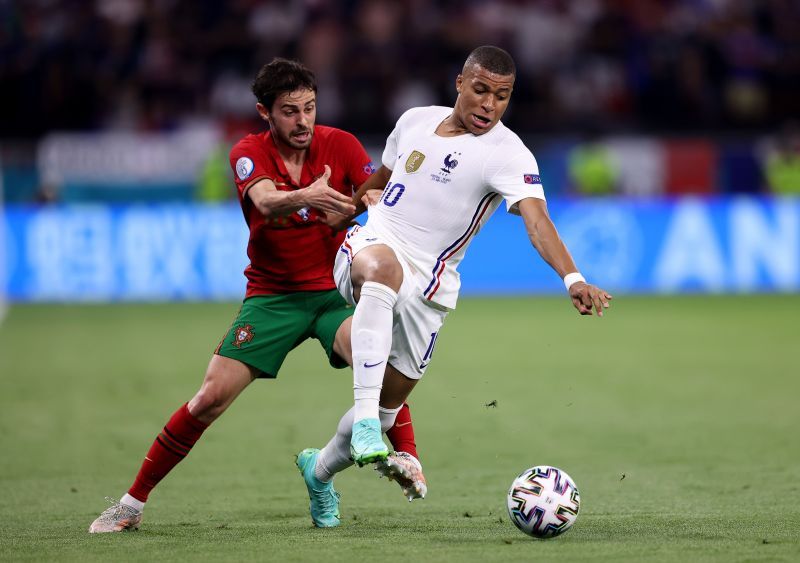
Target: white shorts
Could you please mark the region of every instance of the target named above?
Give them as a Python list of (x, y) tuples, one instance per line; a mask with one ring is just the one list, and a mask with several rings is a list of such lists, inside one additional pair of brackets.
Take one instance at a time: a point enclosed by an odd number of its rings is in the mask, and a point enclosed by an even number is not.
[[(435, 308), (427, 303), (415, 281), (412, 269), (399, 254), (394, 252), (403, 269), (403, 280), (394, 310), (394, 321), (392, 335), (392, 345), (389, 357), (389, 363), (404, 375), (413, 379), (421, 378), (431, 360), (438, 335), (447, 314), (446, 310)], [(391, 247), (386, 241), (371, 233), (365, 228), (356, 226), (349, 232), (336, 257), (333, 273), (337, 287), (346, 301), (352, 305), (356, 305), (353, 295), (350, 266), (355, 255), (362, 249), (372, 245), (382, 244)]]

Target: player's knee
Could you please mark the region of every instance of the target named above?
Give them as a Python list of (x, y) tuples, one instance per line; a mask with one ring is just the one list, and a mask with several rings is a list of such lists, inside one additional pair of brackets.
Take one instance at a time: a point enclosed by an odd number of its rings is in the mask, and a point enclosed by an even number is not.
[(222, 387), (214, 384), (209, 384), (207, 381), (201, 388), (191, 401), (188, 406), (190, 412), (194, 417), (203, 422), (209, 423), (217, 419), (226, 409), (230, 402), (229, 398)]
[(403, 269), (399, 262), (390, 249), (388, 252), (374, 253), (362, 256), (363, 252), (358, 254), (356, 258), (362, 258), (357, 264), (354, 260), (354, 267), (351, 268), (351, 274), (354, 287), (359, 288), (366, 282), (369, 281), (383, 284), (398, 292), (403, 281)]

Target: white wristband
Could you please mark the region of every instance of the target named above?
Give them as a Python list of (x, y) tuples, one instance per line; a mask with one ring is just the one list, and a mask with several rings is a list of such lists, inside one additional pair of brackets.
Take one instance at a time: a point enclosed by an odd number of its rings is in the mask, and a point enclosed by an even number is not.
[(574, 272), (566, 275), (563, 279), (564, 285), (568, 291), (572, 285), (577, 282), (585, 282), (585, 278), (578, 272)]

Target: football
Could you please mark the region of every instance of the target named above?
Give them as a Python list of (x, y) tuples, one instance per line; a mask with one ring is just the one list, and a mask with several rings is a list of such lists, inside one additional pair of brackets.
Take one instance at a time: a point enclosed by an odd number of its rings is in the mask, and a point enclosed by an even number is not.
[(507, 494), (507, 507), (510, 519), (524, 533), (536, 538), (551, 538), (566, 532), (576, 521), (580, 506), (580, 494), (574, 482), (567, 473), (557, 468), (549, 466), (536, 466), (523, 471), (513, 482)]

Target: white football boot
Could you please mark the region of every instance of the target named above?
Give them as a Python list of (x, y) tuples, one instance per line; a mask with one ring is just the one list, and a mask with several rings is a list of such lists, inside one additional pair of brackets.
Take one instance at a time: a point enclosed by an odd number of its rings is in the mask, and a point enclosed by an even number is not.
[(127, 505), (123, 504), (113, 498), (107, 497), (105, 498), (112, 505), (107, 509), (96, 519), (92, 523), (89, 529), (89, 533), (96, 533), (119, 532), (129, 530), (138, 530), (142, 519), (142, 513)]
[(380, 475), (397, 482), (400, 485), (404, 495), (409, 501), (425, 498), (427, 491), (427, 486), (420, 462), (415, 457), (408, 453), (404, 452), (397, 452), (390, 454), (385, 460), (376, 462), (375, 469)]

